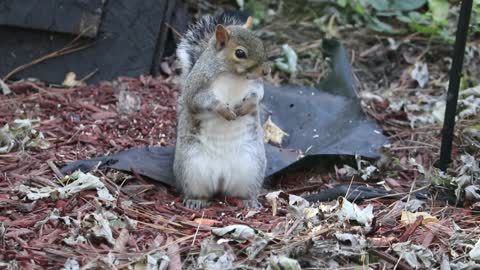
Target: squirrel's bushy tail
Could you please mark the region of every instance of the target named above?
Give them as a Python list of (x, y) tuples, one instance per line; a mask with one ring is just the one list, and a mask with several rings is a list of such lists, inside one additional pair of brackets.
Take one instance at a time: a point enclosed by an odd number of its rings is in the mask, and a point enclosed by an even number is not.
[(216, 25), (221, 24), (225, 26), (242, 24), (238, 17), (227, 14), (223, 14), (218, 16), (205, 16), (198, 20), (195, 24), (191, 25), (189, 29), (181, 39), (177, 49), (177, 57), (179, 58), (182, 68), (182, 75), (184, 76), (188, 74), (207, 47), (210, 39), (215, 31)]

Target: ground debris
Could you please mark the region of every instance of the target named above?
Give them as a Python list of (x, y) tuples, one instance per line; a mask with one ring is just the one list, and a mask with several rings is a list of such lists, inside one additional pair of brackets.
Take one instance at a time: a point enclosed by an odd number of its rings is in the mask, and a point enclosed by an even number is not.
[(40, 188), (30, 187), (23, 185), (16, 187), (15, 190), (19, 191), (25, 194), (29, 200), (36, 200), (44, 198), (53, 197), (57, 197), (61, 199), (64, 199), (69, 197), (76, 193), (80, 192), (84, 190), (95, 189), (97, 190), (97, 194), (100, 199), (107, 200), (114, 200), (114, 198), (109, 192), (106, 188), (103, 182), (101, 182), (99, 178), (89, 173), (85, 174), (79, 171), (78, 171), (69, 176), (67, 176), (64, 180), (71, 183), (61, 187), (50, 187), (48, 186)]
[(267, 269), (270, 270), (299, 270), (301, 269), (300, 265), (297, 260), (292, 259), (284, 256), (272, 256), (270, 259), (270, 264), (269, 264)]
[(63, 86), (68, 87), (84, 86), (86, 85), (85, 82), (81, 81), (78, 81), (76, 78), (76, 74), (73, 72), (68, 72), (65, 77), (64, 81), (62, 83)]
[(64, 269), (67, 270), (78, 270), (80, 269), (80, 265), (77, 260), (76, 260), (73, 258), (68, 258), (65, 263), (64, 265)]
[(4, 95), (8, 95), (12, 93), (9, 86), (1, 79), (0, 80), (0, 89), (2, 90), (2, 94)]
[(480, 239), (479, 239), (473, 248), (469, 253), (469, 257), (475, 261), (480, 261)]
[(253, 239), (256, 235), (257, 234), (254, 229), (245, 225), (231, 225), (226, 227), (220, 228), (213, 228), (212, 230), (212, 234), (213, 234), (220, 237), (229, 238), (236, 240), (242, 241), (249, 240)]
[(234, 261), (236, 257), (233, 252), (233, 251), (228, 245), (215, 242), (214, 240), (205, 239), (202, 243), (201, 247), (200, 254), (197, 261), (198, 267), (204, 269), (215, 270), (228, 269), (232, 269)]
[(144, 261), (137, 262), (134, 266), (134, 269), (145, 270), (167, 270), (169, 266), (170, 260), (168, 256), (164, 253), (159, 251), (152, 254), (150, 254), (146, 255), (146, 257)]
[(367, 231), (371, 228), (371, 224), (374, 216), (372, 210), (373, 212), (373, 206), (369, 205), (363, 209), (359, 208), (358, 204), (353, 204), (344, 198), (339, 198), (340, 210), (337, 214), (340, 221), (353, 221), (358, 223), (364, 227)]
[(429, 250), (422, 246), (412, 244), (408, 242), (392, 244), (392, 250), (400, 256), (405, 259), (406, 262), (412, 267), (416, 269), (430, 269), (438, 260), (435, 258), (433, 253)]
[(410, 74), (413, 79), (416, 80), (421, 88), (425, 88), (427, 85), (429, 78), (428, 67), (426, 63), (420, 62), (416, 62)]
[(33, 124), (39, 122), (38, 120), (24, 119), (15, 119), (10, 127), (10, 124), (5, 124), (0, 130), (0, 154), (4, 154), (8, 153), (13, 150), (15, 146), (16, 146), (23, 151), (26, 148), (48, 149), (50, 145), (48, 141), (44, 137), (43, 133), (39, 132), (33, 128)]

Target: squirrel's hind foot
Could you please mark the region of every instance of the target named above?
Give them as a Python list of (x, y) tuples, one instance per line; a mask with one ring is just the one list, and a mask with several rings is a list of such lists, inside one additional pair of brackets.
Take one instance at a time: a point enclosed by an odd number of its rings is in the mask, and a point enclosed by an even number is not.
[(209, 200), (203, 199), (186, 199), (185, 201), (184, 199), (183, 205), (188, 208), (198, 210), (202, 208), (210, 206), (211, 202)]

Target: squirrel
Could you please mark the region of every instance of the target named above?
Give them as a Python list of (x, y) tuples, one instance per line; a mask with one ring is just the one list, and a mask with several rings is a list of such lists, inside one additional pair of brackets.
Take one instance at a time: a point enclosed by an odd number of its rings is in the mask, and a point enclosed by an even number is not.
[(260, 104), (264, 94), (263, 77), (270, 73), (270, 67), (267, 61), (267, 54), (262, 41), (252, 31), (253, 19), (249, 16), (244, 24), (235, 17), (224, 14), (216, 17), (206, 16), (190, 27), (180, 41), (176, 52), (182, 68), (180, 92), (177, 102), (177, 135), (173, 169), (177, 185), (182, 194), (184, 206), (193, 209), (199, 209), (210, 205), (210, 200), (216, 196), (224, 196), (241, 198), (246, 208), (257, 208), (261, 206), (257, 199), (265, 178), (266, 162), (265, 148), (263, 140), (263, 130), (260, 120)]

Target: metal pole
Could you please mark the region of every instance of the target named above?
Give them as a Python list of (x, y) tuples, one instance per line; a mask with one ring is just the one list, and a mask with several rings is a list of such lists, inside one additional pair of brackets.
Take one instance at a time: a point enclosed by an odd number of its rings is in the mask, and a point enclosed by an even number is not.
[(459, 89), (466, 43), (473, 0), (463, 0), (461, 6), (455, 41), (452, 64), (450, 72), (450, 77), (447, 97), (446, 106), (443, 129), (442, 132), (442, 141), (440, 155), (440, 159), (437, 166), (440, 170), (445, 171), (451, 161), (451, 154), (454, 131), (456, 112)]

